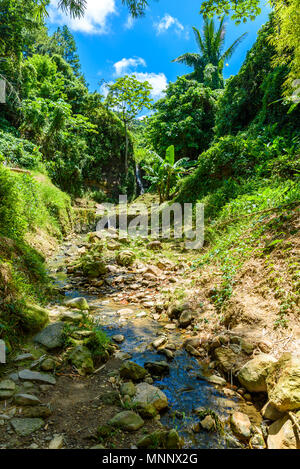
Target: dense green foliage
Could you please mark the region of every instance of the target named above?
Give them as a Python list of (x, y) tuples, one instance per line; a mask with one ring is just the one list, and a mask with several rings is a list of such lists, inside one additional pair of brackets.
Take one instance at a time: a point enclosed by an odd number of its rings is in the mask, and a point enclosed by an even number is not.
[(218, 103), (218, 109), (216, 117), (216, 135), (220, 136), (246, 129), (252, 123), (259, 126), (273, 125), (277, 125), (277, 133), (282, 129), (287, 134), (297, 129), (297, 120), (299, 117), (299, 108), (294, 110), (293, 114), (288, 114), (289, 109), (281, 98), (282, 90), (282, 85), (286, 78), (288, 68), (284, 65), (279, 65), (275, 68), (272, 66), (275, 50), (271, 45), (266, 46), (268, 39), (274, 32), (273, 17), (260, 31), (256, 42), (248, 53), (245, 61), (237, 75), (229, 79), (227, 83), (226, 88)]
[(185, 172), (188, 164), (188, 158), (185, 158), (175, 161), (175, 150), (173, 145), (167, 148), (165, 158), (161, 158), (158, 154), (154, 154), (147, 165), (143, 165), (143, 169), (146, 173), (145, 179), (151, 182), (150, 191), (154, 189), (158, 192), (160, 203), (162, 203), (169, 200), (171, 192), (176, 183)]
[[(80, 66), (75, 41), (67, 27), (60, 28), (50, 37), (43, 23), (30, 15), (30, 4), (32, 8), (35, 2), (4, 0), (4, 8), (0, 18), (0, 25), (4, 33), (0, 41), (0, 75), (7, 81), (7, 105), (1, 107), (0, 119), (2, 132), (1, 136), (0, 149), (10, 164), (16, 164), (33, 169), (39, 156), (54, 182), (71, 194), (80, 195), (85, 189), (85, 180), (93, 182), (93, 187), (98, 188), (110, 174), (109, 166), (114, 166), (114, 173), (121, 189), (124, 183), (123, 170), (120, 163), (126, 153), (126, 145), (119, 144), (124, 132), (122, 124), (115, 115), (106, 109), (99, 94), (89, 92), (84, 79), (80, 72)], [(129, 166), (133, 168), (132, 159), (132, 142), (129, 134), (127, 149)], [(28, 141), (32, 142), (32, 156), (29, 155)], [(7, 151), (13, 146), (13, 152)], [(93, 169), (94, 175), (89, 174)], [(3, 132), (7, 132), (6, 138)]]
[(189, 80), (184, 77), (180, 77), (175, 83), (170, 83), (166, 91), (166, 96), (160, 100), (155, 105), (156, 113), (147, 121), (146, 132), (147, 138), (157, 153), (161, 155), (164, 155), (168, 147), (173, 144), (175, 148), (176, 155), (180, 158), (185, 158), (196, 159), (200, 152), (208, 148), (209, 144), (213, 137), (213, 128), (217, 101), (220, 91), (207, 88), (193, 80)]

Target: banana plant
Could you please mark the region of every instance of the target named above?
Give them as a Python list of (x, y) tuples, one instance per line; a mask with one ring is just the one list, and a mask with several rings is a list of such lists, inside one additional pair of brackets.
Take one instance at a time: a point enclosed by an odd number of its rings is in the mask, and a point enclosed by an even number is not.
[(191, 161), (187, 158), (183, 158), (175, 162), (175, 149), (173, 144), (167, 148), (165, 158), (163, 158), (155, 152), (151, 152), (153, 156), (151, 163), (143, 166), (143, 169), (146, 173), (145, 179), (151, 182), (150, 191), (155, 189), (158, 193), (161, 204), (162, 203), (170, 199), (171, 190), (175, 185), (180, 177), (187, 171), (187, 168), (191, 166)]

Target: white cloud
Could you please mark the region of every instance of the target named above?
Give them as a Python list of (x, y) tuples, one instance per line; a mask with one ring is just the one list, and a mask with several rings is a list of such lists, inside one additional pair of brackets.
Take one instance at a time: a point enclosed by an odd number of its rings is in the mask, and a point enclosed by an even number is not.
[(124, 58), (114, 64), (115, 74), (117, 76), (121, 76), (127, 73), (133, 69), (137, 68), (139, 66), (146, 66), (146, 63), (144, 59), (139, 57), (134, 57), (136, 58)]
[(157, 32), (157, 34), (161, 34), (166, 32), (167, 31), (172, 27), (174, 28), (176, 33), (178, 34), (184, 31), (184, 26), (180, 23), (178, 19), (173, 17), (169, 14), (165, 14), (165, 16), (156, 23), (154, 23), (154, 26)]
[(153, 88), (151, 92), (151, 97), (155, 100), (162, 98), (164, 94), (165, 89), (167, 88), (168, 83), (167, 78), (164, 73), (154, 74), (156, 73), (134, 73), (135, 76), (137, 80), (143, 82), (148, 81), (152, 87)]
[(128, 30), (132, 29), (134, 25), (134, 18), (130, 15), (129, 14), (126, 22), (124, 25), (124, 28)]
[(105, 34), (107, 31), (107, 19), (109, 15), (116, 13), (116, 9), (115, 0), (86, 0), (86, 8), (84, 17), (80, 18), (72, 18), (58, 9), (59, 0), (51, 0), (49, 11), (49, 20), (50, 22), (62, 25), (66, 24), (71, 30), (92, 34)]

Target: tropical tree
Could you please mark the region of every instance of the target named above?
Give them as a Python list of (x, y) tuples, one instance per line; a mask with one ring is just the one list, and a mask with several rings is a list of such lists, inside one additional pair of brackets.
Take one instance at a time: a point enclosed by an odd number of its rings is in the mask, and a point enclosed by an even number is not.
[(196, 27), (193, 27), (196, 41), (200, 51), (200, 54), (196, 53), (186, 53), (173, 60), (173, 62), (181, 63), (194, 68), (194, 72), (190, 76), (190, 77), (214, 89), (222, 88), (224, 87), (223, 72), (225, 61), (230, 59), (236, 49), (248, 33), (243, 34), (233, 42), (233, 43), (226, 51), (222, 53), (225, 40), (225, 16), (223, 16), (220, 21), (219, 28), (215, 30), (214, 20), (204, 19), (204, 23), (203, 36), (201, 33)]
[[(87, 0), (59, 0), (58, 6), (61, 10), (69, 15), (74, 18), (83, 17), (87, 3)], [(127, 6), (132, 16), (136, 17), (144, 15), (144, 11), (148, 4), (148, 0), (122, 0), (122, 3)], [(38, 15), (47, 16), (47, 11), (46, 9), (49, 3), (49, 0), (35, 0), (37, 5), (36, 11)], [(102, 0), (97, 0), (100, 2)]]
[(134, 75), (129, 76), (127, 75), (116, 80), (114, 84), (108, 86), (109, 91), (106, 100), (106, 105), (113, 110), (117, 112), (124, 125), (125, 131), (125, 173), (127, 176), (128, 170), (128, 151), (129, 137), (128, 132), (133, 121), (144, 108), (148, 109), (152, 109), (152, 100), (150, 97), (152, 86), (147, 82), (139, 82)]
[(173, 144), (175, 147), (175, 153), (182, 158), (197, 159), (200, 153), (207, 149), (213, 137), (213, 130), (218, 98), (223, 91), (217, 90), (213, 90), (194, 80), (187, 79), (184, 77), (180, 77), (173, 83), (169, 83), (164, 97), (155, 103), (154, 108), (156, 112), (146, 120), (146, 130), (145, 134), (147, 142), (158, 154), (163, 155), (168, 147)]
[(170, 196), (170, 192), (178, 180), (194, 162), (189, 161), (188, 158), (183, 158), (175, 162), (175, 147), (172, 145), (167, 148), (165, 158), (163, 158), (156, 153), (152, 152), (153, 157), (150, 163), (143, 165), (143, 170), (146, 172), (145, 179), (151, 182), (150, 191), (155, 190), (159, 193), (160, 203), (169, 200)]

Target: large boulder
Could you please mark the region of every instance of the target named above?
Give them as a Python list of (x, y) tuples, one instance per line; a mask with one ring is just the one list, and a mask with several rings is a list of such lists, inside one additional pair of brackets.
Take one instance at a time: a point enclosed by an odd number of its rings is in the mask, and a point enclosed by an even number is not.
[(143, 420), (139, 415), (132, 411), (126, 411), (119, 413), (116, 415), (108, 422), (111, 426), (119, 428), (126, 431), (136, 431), (141, 428), (144, 424)]
[(267, 378), (270, 366), (276, 362), (276, 360), (273, 356), (265, 354), (260, 354), (248, 362), (242, 367), (237, 376), (240, 383), (250, 392), (266, 392), (267, 390), (266, 378)]
[(116, 258), (117, 264), (124, 267), (127, 267), (133, 264), (136, 258), (135, 252), (128, 250), (119, 252)]
[(280, 358), (276, 364), (275, 362), (269, 370), (268, 376), (266, 381), (268, 394), (270, 403), (276, 407), (281, 412), (291, 411), (300, 409), (300, 357), (287, 353)]
[(143, 406), (149, 404), (153, 405), (156, 410), (160, 411), (168, 407), (168, 401), (166, 395), (158, 388), (147, 383), (141, 383), (136, 386), (136, 394), (132, 402), (138, 406), (141, 405)]
[(69, 360), (77, 369), (80, 375), (86, 375), (94, 372), (94, 368), (92, 356), (92, 355), (89, 349), (81, 345), (80, 345), (71, 350), (69, 354)]
[(146, 376), (147, 372), (144, 368), (137, 364), (131, 361), (127, 361), (122, 364), (122, 365), (120, 369), (120, 374), (121, 378), (130, 379), (133, 381), (139, 381), (143, 380)]
[(68, 307), (74, 309), (83, 310), (89, 310), (89, 306), (85, 298), (81, 297), (77, 298), (74, 298), (70, 300), (69, 300), (64, 304)]
[(60, 348), (64, 345), (64, 322), (57, 322), (48, 326), (39, 333), (34, 337), (34, 341), (49, 350)]
[[(269, 449), (300, 449), (300, 444), (299, 435), (297, 435), (297, 428), (293, 424), (292, 420), (287, 416), (285, 416), (279, 420), (275, 422), (269, 427), (267, 443)], [(294, 417), (299, 419), (300, 413), (298, 411), (298, 415)]]

